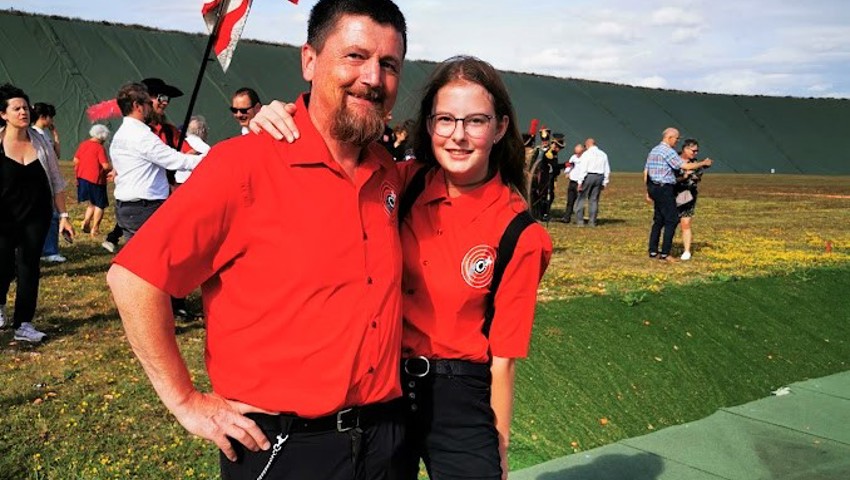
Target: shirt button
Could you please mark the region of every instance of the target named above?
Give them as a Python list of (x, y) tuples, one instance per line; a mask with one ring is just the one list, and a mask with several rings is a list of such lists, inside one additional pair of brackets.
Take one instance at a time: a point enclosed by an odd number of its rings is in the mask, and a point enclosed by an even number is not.
[(408, 395), (410, 399), (414, 399), (416, 398), (416, 394), (414, 392), (410, 392), (409, 395)]
[(409, 289), (405, 290), (405, 294), (409, 295), (413, 295), (415, 292), (415, 290), (411, 288), (412, 289)]
[(371, 285), (373, 282), (373, 281), (372, 277), (367, 277), (367, 284)]
[(411, 380), (410, 382), (409, 380), (408, 387), (410, 388), (414, 388), (416, 386), (416, 382)]
[(438, 230), (437, 231), (437, 235), (443, 235), (443, 231), (440, 229)]
[(429, 261), (427, 260), (425, 260), (421, 263), (425, 266), (428, 266), (429, 265)]
[(372, 321), (372, 325), (371, 323), (372, 328), (377, 328), (378, 322), (376, 321)]

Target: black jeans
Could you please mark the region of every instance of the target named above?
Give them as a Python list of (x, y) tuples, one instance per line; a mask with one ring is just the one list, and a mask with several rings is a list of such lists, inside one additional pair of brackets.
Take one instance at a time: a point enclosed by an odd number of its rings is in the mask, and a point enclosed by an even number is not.
[(457, 375), (435, 374), (433, 370), (422, 378), (402, 372), (403, 401), (405, 405), (405, 437), (398, 461), (394, 463), (392, 480), (417, 480), (420, 458), (425, 464), (430, 478), (440, 480), (463, 479), (481, 479), (500, 480), (501, 474), (498, 435), (495, 425), (495, 416), (490, 404), (490, 393), (491, 379), (487, 366), (485, 375)]
[(571, 219), (572, 214), (574, 210), (576, 201), (578, 197), (578, 193), (577, 189), (578, 183), (573, 180), (569, 180), (569, 184), (567, 190), (567, 202), (565, 212), (563, 218), (568, 224)]
[(141, 200), (129, 202), (116, 201), (116, 212), (117, 222), (123, 231), (124, 235), (128, 242), (142, 226), (164, 202), (164, 200)]
[(647, 185), (647, 190), (654, 203), (654, 216), (649, 238), (649, 256), (655, 256), (658, 251), (658, 247), (662, 229), (664, 230), (664, 235), (660, 253), (662, 257), (668, 257), (672, 248), (672, 243), (679, 220), (678, 212), (675, 201), (674, 185), (670, 184), (657, 184), (650, 181)]
[(250, 452), (237, 442), (231, 440), (239, 459), (233, 463), (220, 453), (222, 480), (257, 480), (264, 469), (269, 468), (263, 480), (292, 480), (311, 479), (334, 480), (387, 480), (391, 462), (401, 444), (403, 427), (398, 404), (386, 404), (386, 413), (367, 425), (341, 432), (335, 429), (313, 432), (302, 432), (295, 429), (292, 419), (278, 415), (248, 414), (260, 427), (273, 446), (279, 439), (288, 436), (282, 444), (276, 457), (270, 462), (273, 450)]
[(7, 231), (0, 232), (0, 304), (5, 305), (11, 282), (17, 275), (17, 286), (13, 327), (18, 328), (24, 322), (31, 322), (34, 317), (37, 303), (40, 275), (40, 258), (46, 235), (50, 225), (51, 219), (50, 215), (44, 215), (24, 223), (20, 223)]

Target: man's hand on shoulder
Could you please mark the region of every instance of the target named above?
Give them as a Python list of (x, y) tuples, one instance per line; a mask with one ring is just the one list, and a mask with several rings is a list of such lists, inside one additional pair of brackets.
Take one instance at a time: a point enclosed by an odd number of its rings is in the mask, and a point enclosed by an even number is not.
[(251, 451), (268, 450), (271, 446), (269, 441), (255, 422), (244, 415), (253, 412), (271, 414), (275, 413), (242, 403), (225, 399), (216, 393), (203, 393), (195, 391), (187, 399), (174, 409), (173, 413), (178, 421), (186, 430), (195, 435), (211, 441), (216, 444), (229, 460), (236, 461), (237, 457), (229, 439), (231, 438), (239, 442)]
[(294, 121), (294, 116), (297, 109), (295, 103), (285, 103), (275, 100), (268, 105), (264, 105), (256, 115), (249, 123), (249, 128), (253, 133), (258, 134), (264, 131), (272, 136), (275, 140), (281, 140), (285, 138), (288, 143), (292, 143), (301, 136)]

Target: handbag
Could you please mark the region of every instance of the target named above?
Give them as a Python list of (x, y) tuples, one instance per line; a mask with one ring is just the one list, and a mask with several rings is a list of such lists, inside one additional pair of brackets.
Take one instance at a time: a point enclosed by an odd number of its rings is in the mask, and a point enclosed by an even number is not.
[(675, 201), (677, 206), (681, 206), (690, 202), (694, 200), (693, 193), (692, 195), (691, 191), (686, 189), (680, 192), (676, 195)]

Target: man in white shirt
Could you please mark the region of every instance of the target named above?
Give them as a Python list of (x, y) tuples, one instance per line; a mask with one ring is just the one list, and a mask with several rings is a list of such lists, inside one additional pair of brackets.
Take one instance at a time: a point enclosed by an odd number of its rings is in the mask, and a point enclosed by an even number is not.
[(197, 155), (183, 154), (164, 144), (157, 135), (152, 132), (146, 121), (150, 119), (153, 103), (144, 84), (138, 83), (130, 83), (121, 87), (117, 96), (117, 101), (124, 118), (121, 126), (114, 135), (110, 148), (110, 155), (116, 172), (115, 185), (116, 212), (119, 225), (124, 229), (124, 235), (128, 241), (166, 199), (169, 194), (169, 186), (165, 170), (193, 170), (202, 158)]
[(610, 168), (607, 154), (597, 147), (593, 138), (588, 138), (585, 142), (585, 151), (582, 155), (582, 171), (577, 177), (577, 188), (579, 195), (575, 208), (576, 220), (577, 225), (583, 226), (585, 222), (584, 215), (584, 201), (589, 200), (589, 218), (587, 223), (594, 228), (597, 224), (598, 205), (601, 192), (609, 184)]
[(578, 180), (583, 176), (583, 167), (582, 158), (585, 148), (583, 144), (579, 143), (574, 146), (574, 153), (570, 158), (566, 164), (565, 173), (569, 179), (569, 184), (567, 190), (567, 203), (564, 215), (560, 221), (564, 223), (570, 223), (572, 214), (574, 210), (576, 200), (578, 196)]

